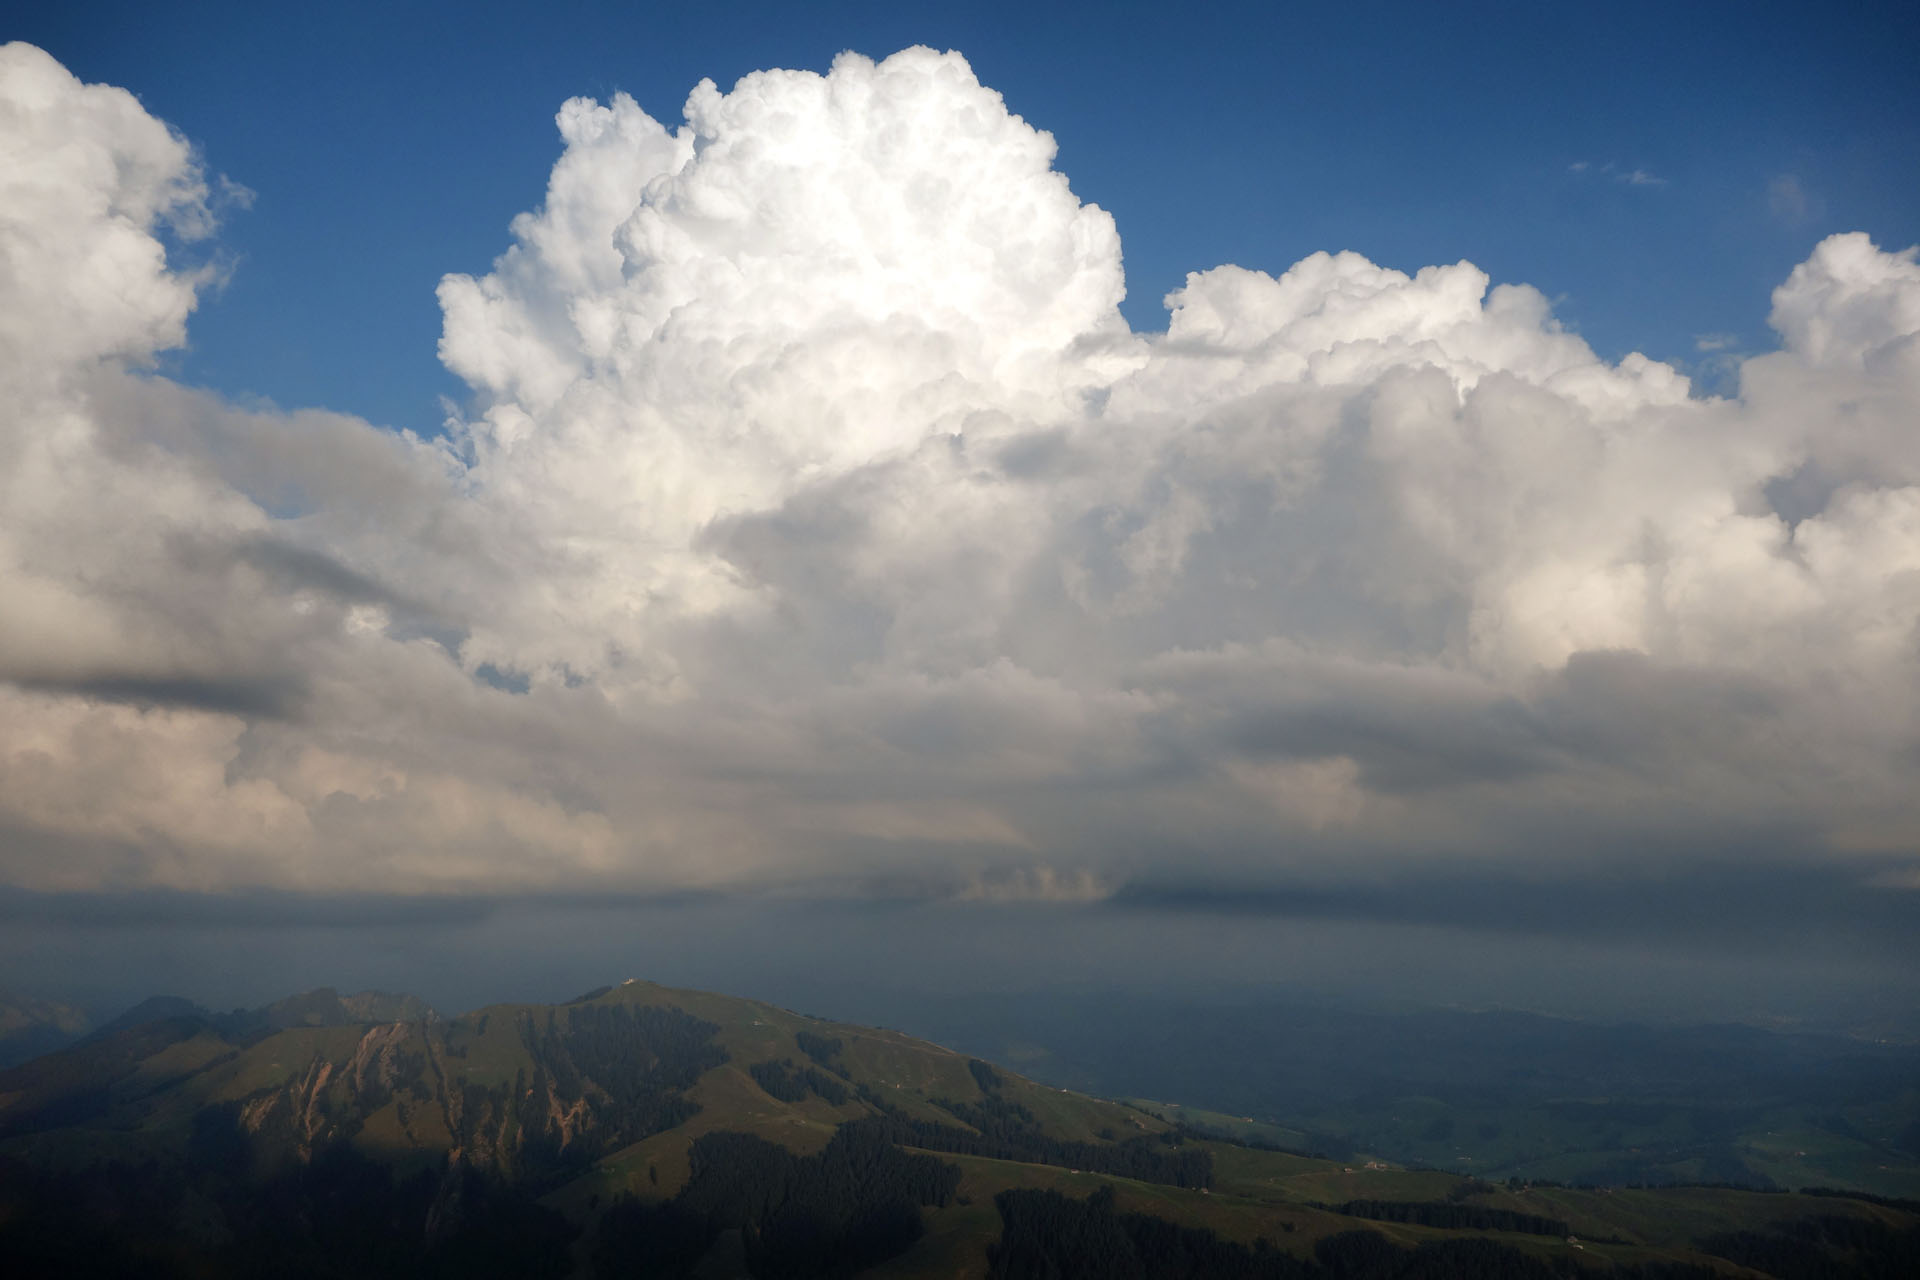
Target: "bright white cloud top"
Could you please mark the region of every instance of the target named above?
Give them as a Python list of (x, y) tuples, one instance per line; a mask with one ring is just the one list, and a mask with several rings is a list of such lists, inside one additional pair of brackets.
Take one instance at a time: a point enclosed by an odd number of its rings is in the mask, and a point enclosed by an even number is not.
[(1349, 253), (1313, 255), (1277, 278), (1229, 265), (1190, 275), (1163, 337), (1128, 330), (1115, 225), (1051, 167), (1055, 149), (950, 52), (840, 57), (829, 74), (763, 71), (725, 93), (703, 82), (671, 130), (625, 99), (568, 102), (549, 193), (487, 277), (446, 277), (442, 358), (475, 392), (442, 441), (401, 436), (340, 415), (246, 410), (153, 374), (210, 275), (170, 261), (166, 244), (209, 234), (208, 184), (188, 146), (120, 89), (83, 85), (36, 48), (0, 50), (0, 708), (0, 881), (30, 889), (275, 887), (380, 891), (887, 885), (981, 899), (1091, 897), (1134, 878), (1319, 876), (1450, 858), (1863, 857), (1863, 877), (1906, 865), (1920, 832), (1920, 265), (1854, 234), (1823, 241), (1773, 296), (1781, 350), (1746, 362), (1737, 399), (1698, 399), (1675, 370), (1634, 355), (1610, 366), (1556, 324), (1543, 296), (1460, 263), (1404, 276)]

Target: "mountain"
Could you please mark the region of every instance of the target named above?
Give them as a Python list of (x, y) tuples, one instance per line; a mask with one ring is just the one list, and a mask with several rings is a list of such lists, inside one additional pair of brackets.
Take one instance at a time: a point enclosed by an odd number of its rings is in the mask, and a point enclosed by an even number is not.
[(498, 1005), (446, 1020), (401, 997), (344, 998), (325, 990), (231, 1016), (161, 1003), (161, 1015), (0, 1073), (0, 1252), (10, 1276), (500, 1276), (1283, 1277), (1308, 1280), (1475, 1276), (1907, 1275), (1920, 1252), (1920, 1205), (1838, 1194), (1766, 1193), (1720, 1187), (1583, 1189), (1480, 1179), (1253, 1146), (1134, 1107), (1052, 1087), (898, 1032), (825, 1021), (757, 1002), (630, 981), (560, 1005)]
[(424, 1001), (415, 996), (369, 990), (343, 997), (333, 989), (325, 987), (279, 1000), (255, 1010), (237, 1010), (220, 1022), (228, 1034), (264, 1030), (276, 1031), (300, 1027), (342, 1027), (378, 1023), (435, 1021), (439, 1015)]
[(86, 1039), (90, 1041), (103, 1040), (128, 1029), (171, 1018), (212, 1019), (215, 1015), (195, 1002), (182, 997), (172, 996), (154, 996), (148, 998), (92, 1030)]
[(225, 1014), (216, 1013), (188, 999), (176, 996), (152, 996), (94, 1030), (87, 1039), (100, 1040), (119, 1032), (157, 1021), (181, 1018), (201, 1022), (228, 1038), (301, 1027), (339, 1027), (382, 1022), (437, 1020), (438, 1014), (419, 997), (370, 990), (344, 997), (326, 987), (287, 997), (255, 1009), (237, 1009)]
[(90, 1029), (90, 1019), (83, 1011), (63, 1004), (31, 999), (7, 992), (0, 992), (0, 1068), (8, 1067), (71, 1044)]

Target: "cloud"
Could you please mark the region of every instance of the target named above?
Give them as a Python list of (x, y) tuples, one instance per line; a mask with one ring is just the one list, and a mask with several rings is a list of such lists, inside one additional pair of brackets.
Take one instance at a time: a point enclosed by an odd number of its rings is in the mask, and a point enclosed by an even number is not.
[(1105, 211), (1078, 203), (1051, 164), (1054, 142), (1010, 113), (957, 56), (916, 49), (879, 64), (845, 54), (830, 73), (757, 72), (724, 94), (705, 82), (687, 100), (687, 124), (671, 134), (622, 95), (608, 107), (576, 99), (558, 117), (566, 147), (541, 210), (515, 223), (516, 244), (484, 279), (450, 276), (439, 290), (447, 318), (442, 357), (477, 390), (480, 411), (463, 429), (474, 481), (532, 545), (570, 544), (578, 554), (539, 570), (567, 587), (551, 591), (540, 634), (487, 627), (473, 639), (474, 653), (604, 675), (617, 648), (646, 681), (674, 680), (649, 621), (737, 609), (743, 585), (723, 562), (690, 546), (718, 518), (756, 514), (940, 437), (990, 440), (1003, 423), (1066, 421), (1134, 344), (1116, 310), (1123, 293), (1117, 232)]
[(1465, 858), (1495, 877), (1655, 876), (1663, 860), (1882, 865), (1919, 845), (1920, 673), (1920, 265), (1854, 234), (1825, 239), (1773, 294), (1778, 350), (1740, 363), (1737, 396), (1714, 399), (1640, 354), (1608, 364), (1557, 322), (1544, 296), (1460, 262), (1401, 274), (1351, 253), (1315, 253), (1278, 274), (1231, 265), (1193, 273), (1171, 296), (1164, 336), (1127, 329), (1119, 236), (1052, 166), (1055, 148), (953, 55), (923, 50), (695, 87), (679, 126), (652, 121), (630, 98), (566, 103), (551, 183), (489, 274), (444, 280), (442, 357), (474, 390), (442, 442), (392, 433), (340, 414), (247, 411), (149, 372), (155, 354), (181, 342), (204, 272), (169, 261), (168, 236), (210, 231), (209, 181), (188, 147), (120, 90), (81, 84), (35, 49), (0, 56), (0, 125), (10, 157), (0, 224), (0, 391), (0, 794), (0, 881), (35, 892), (165, 889), (435, 895), (914, 886), (921, 896), (1086, 901), (1138, 884), (1286, 884), (1436, 875)]
[[(184, 340), (185, 319), (193, 306), (196, 278), (169, 270), (155, 228), (192, 238), (212, 230), (206, 183), (185, 141), (144, 111), (129, 92), (105, 86), (82, 86), (43, 51), (16, 42), (0, 49), (0, 121), (9, 143), (9, 162), (0, 183), (4, 195), (7, 309), (0, 313), (0, 337), (14, 353), (31, 348), (44, 359), (37, 370), (47, 376), (70, 363), (109, 356), (135, 361)], [(9, 378), (26, 379), (37, 367), (10, 360)]]
[(1789, 228), (1799, 229), (1821, 218), (1825, 213), (1824, 202), (1811, 192), (1797, 175), (1784, 172), (1770, 180), (1767, 191), (1768, 208), (1774, 218)]
[(1589, 161), (1582, 160), (1568, 164), (1567, 172), (1576, 176), (1590, 173), (1623, 185), (1642, 187), (1665, 187), (1670, 181), (1642, 168), (1624, 168), (1611, 161), (1596, 165)]
[(1888, 871), (1865, 883), (1844, 868), (1816, 863), (1793, 865), (1762, 854), (1728, 862), (1702, 860), (1672, 868), (1663, 878), (1627, 877), (1581, 883), (1575, 892), (1563, 881), (1514, 877), (1483, 866), (1417, 869), (1390, 882), (1293, 882), (1261, 887), (1143, 879), (1124, 888), (1107, 901), (1110, 909), (1203, 916), (1386, 922), (1565, 940), (1584, 939), (1653, 944), (1680, 939), (1730, 946), (1752, 955), (1776, 954), (1808, 944), (1878, 954), (1911, 964), (1915, 910), (1908, 891), (1920, 884), (1913, 868)]
[(1089, 871), (1060, 873), (1045, 865), (993, 877), (977, 876), (970, 880), (958, 895), (960, 901), (995, 903), (1041, 902), (1046, 903), (1085, 903), (1102, 901), (1111, 896), (1112, 890)]

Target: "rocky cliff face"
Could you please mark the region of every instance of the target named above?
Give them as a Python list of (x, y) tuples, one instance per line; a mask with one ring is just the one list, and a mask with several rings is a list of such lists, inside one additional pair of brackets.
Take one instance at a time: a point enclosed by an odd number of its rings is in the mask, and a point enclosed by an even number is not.
[(559, 1007), (506, 1007), (445, 1021), (415, 997), (368, 992), (346, 998), (323, 988), (252, 1011), (218, 1014), (172, 1002), (148, 1002), (171, 1016), (123, 1028), (0, 1076), (0, 1137), (101, 1122), (169, 1146), (190, 1132), (192, 1147), (264, 1172), (307, 1163), (327, 1148), (349, 1143), (376, 1159), (407, 1164), (443, 1164), (539, 1183), (575, 1171), (613, 1150), (684, 1122), (700, 1110), (685, 1094), (701, 1076), (729, 1061), (715, 1039), (720, 1027), (669, 1005), (579, 1002)]

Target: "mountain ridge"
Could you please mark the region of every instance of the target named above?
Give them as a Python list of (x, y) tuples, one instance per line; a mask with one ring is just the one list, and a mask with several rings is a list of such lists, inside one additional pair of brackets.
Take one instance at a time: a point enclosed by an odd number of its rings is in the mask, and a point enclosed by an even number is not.
[(55, 1001), (42, 1000), (0, 989), (0, 1070), (66, 1046), (87, 1033), (92, 1028), (92, 1021), (84, 1010)]
[[(1809, 1223), (1843, 1221), (1808, 1247), (1852, 1258), (1920, 1246), (1920, 1205), (1713, 1188), (1614, 1191), (1486, 1183), (1453, 1173), (1350, 1165), (1233, 1141), (1140, 1108), (1062, 1090), (900, 1032), (809, 1017), (767, 1003), (632, 980), (553, 1005), (503, 1003), (447, 1018), (401, 997), (359, 1001), (322, 988), (237, 1017), (149, 1003), (164, 1015), (0, 1073), (0, 1246), (70, 1269), (72, 1240), (119, 1252), (96, 1267), (178, 1265), (180, 1274), (471, 1275), (1280, 1275), (1299, 1277), (1534, 1273), (1540, 1267), (1671, 1278), (1733, 1273)], [(1059, 1231), (1090, 1242), (1087, 1255), (1057, 1255)], [(73, 1207), (118, 1205), (103, 1221)], [(420, 1016), (350, 1021), (356, 1011)]]

